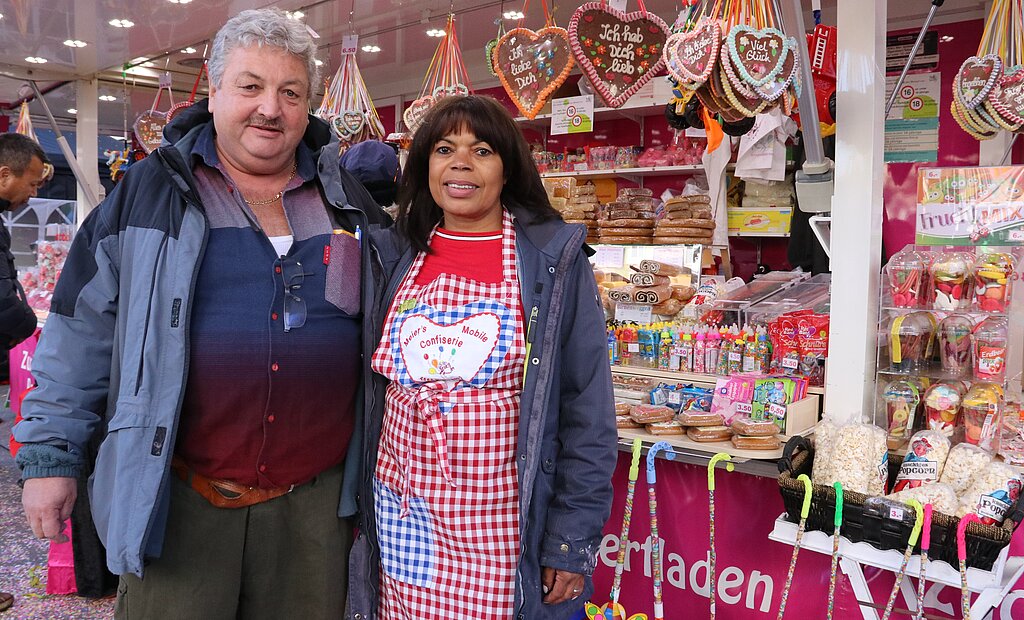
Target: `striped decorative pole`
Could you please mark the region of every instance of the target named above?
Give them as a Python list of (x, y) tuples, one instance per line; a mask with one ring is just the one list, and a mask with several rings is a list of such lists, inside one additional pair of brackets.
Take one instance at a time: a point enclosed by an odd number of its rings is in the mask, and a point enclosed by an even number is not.
[(662, 596), (663, 585), (662, 580), (662, 564), (660, 539), (658, 531), (657, 510), (655, 459), (658, 452), (665, 450), (665, 458), (670, 460), (675, 458), (675, 452), (667, 442), (659, 441), (650, 448), (647, 455), (647, 476), (651, 525), (650, 524), (652, 543), (652, 572), (654, 579), (654, 610), (655, 620), (664, 620), (664, 614)]
[(715, 620), (716, 614), (716, 570), (715, 566), (716, 560), (715, 533), (715, 504), (714, 500), (715, 482), (715, 472), (716, 464), (720, 461), (726, 461), (726, 469), (730, 472), (734, 471), (734, 466), (728, 453), (722, 452), (714, 455), (709, 462), (708, 467), (709, 514), (710, 549), (709, 556), (709, 579), (710, 619)]
[(843, 490), (841, 482), (834, 482), (836, 497), (835, 503), (834, 522), (833, 547), (831, 559), (831, 570), (828, 594), (827, 613), (827, 620), (832, 620), (834, 607), (834, 600), (838, 561), (839, 557), (840, 531), (842, 522), (843, 506)]
[(794, 549), (783, 590), (777, 620), (782, 620), (785, 610), (795, 571), (798, 556), (800, 549), (812, 498), (812, 484), (810, 479), (807, 475), (803, 474), (798, 476), (798, 480), (803, 482), (805, 489), (805, 493), (801, 511), (801, 517), (795, 539)]
[(967, 582), (966, 549), (965, 531), (968, 524), (975, 522), (980, 523), (980, 520), (976, 514), (972, 513), (968, 513), (959, 521), (957, 531), (957, 549), (961, 582), (961, 604), (963, 620), (970, 620), (970, 593)]
[(921, 561), (917, 594), (917, 608), (915, 620), (922, 620), (924, 612), (923, 609), (925, 592), (926, 570), (928, 559), (928, 553), (930, 546), (930, 533), (932, 518), (933, 507), (931, 503), (927, 503), (924, 507), (924, 517), (922, 531), (922, 548)]
[(921, 504), (916, 500), (910, 500), (905, 503), (914, 508), (916, 515), (915, 524), (908, 540), (908, 545), (905, 551), (901, 565), (886, 605), (882, 620), (888, 620), (892, 612), (900, 586), (905, 576), (908, 563), (922, 529), (923, 513)]
[(620, 545), (616, 563), (615, 573), (611, 590), (611, 601), (604, 613), (606, 620), (611, 620), (616, 617), (625, 619), (626, 613), (620, 607), (618, 602), (621, 590), (621, 583), (628, 544), (628, 536), (630, 527), (636, 483), (639, 475), (639, 465), (641, 454), (642, 442), (640, 438), (635, 438), (632, 445), (632, 459), (629, 474), (629, 479), (620, 536)]

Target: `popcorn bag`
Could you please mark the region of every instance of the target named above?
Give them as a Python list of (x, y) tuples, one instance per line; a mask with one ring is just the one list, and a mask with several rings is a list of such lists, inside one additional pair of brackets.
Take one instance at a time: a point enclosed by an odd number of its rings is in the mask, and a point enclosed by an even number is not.
[(957, 516), (961, 517), (972, 512), (978, 515), (984, 525), (999, 525), (1020, 496), (1022, 483), (1012, 466), (997, 462), (989, 465), (978, 475), (966, 493), (962, 496)]
[(902, 463), (893, 491), (898, 492), (936, 482), (941, 476), (950, 448), (949, 440), (939, 431), (927, 430), (916, 433), (911, 439), (908, 452)]

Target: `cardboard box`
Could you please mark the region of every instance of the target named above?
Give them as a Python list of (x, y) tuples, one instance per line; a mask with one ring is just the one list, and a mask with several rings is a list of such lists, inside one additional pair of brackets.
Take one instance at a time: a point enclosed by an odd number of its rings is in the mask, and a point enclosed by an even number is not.
[(786, 207), (784, 208), (731, 208), (728, 212), (728, 234), (789, 234), (793, 208)]

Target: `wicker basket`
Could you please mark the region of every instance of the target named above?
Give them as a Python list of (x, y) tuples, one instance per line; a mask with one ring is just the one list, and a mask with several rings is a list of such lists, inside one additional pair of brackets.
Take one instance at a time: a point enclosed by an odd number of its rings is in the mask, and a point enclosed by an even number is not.
[[(841, 534), (852, 542), (865, 542), (879, 549), (904, 551), (914, 524), (915, 514), (913, 510), (906, 510), (901, 518), (893, 518), (889, 509), (891, 503), (884, 503), (860, 493), (844, 491), (844, 507)], [(1010, 510), (1001, 526), (991, 526), (972, 523), (966, 527), (967, 566), (990, 571), (1001, 550), (1009, 544), (1013, 532), (1024, 516), (1024, 508), (1019, 500)], [(814, 451), (807, 439), (797, 436), (790, 439), (779, 462), (780, 475), (778, 480), (788, 519), (796, 524), (799, 520), (805, 491), (802, 482), (796, 479), (802, 474), (811, 475)], [(956, 540), (958, 518), (934, 511), (932, 519), (929, 559), (944, 561), (958, 568)], [(831, 534), (834, 530), (835, 493), (834, 487), (814, 484), (806, 529)], [(892, 488), (902, 463), (902, 457), (891, 454), (888, 460), (889, 478), (887, 488)]]

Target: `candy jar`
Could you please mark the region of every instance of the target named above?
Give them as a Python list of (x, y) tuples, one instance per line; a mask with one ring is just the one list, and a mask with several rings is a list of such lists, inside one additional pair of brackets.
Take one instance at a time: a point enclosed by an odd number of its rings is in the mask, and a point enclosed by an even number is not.
[(933, 332), (933, 326), (926, 313), (911, 313), (896, 317), (892, 322), (889, 335), (890, 339), (889, 353), (893, 370), (908, 373), (914, 373), (927, 369), (930, 345)]
[(1005, 378), (1008, 337), (1007, 333), (1008, 327), (1006, 319), (999, 317), (991, 317), (981, 322), (975, 329), (973, 336), (974, 370), (975, 379), (982, 381), (993, 381), (1001, 384)]
[(920, 394), (916, 386), (905, 380), (897, 380), (887, 384), (882, 397), (886, 407), (887, 421), (887, 445), (889, 449), (898, 449), (906, 442), (910, 435), (909, 430), (914, 426), (914, 415), (920, 401)]
[(970, 319), (961, 315), (950, 315), (941, 321), (937, 329), (937, 336), (941, 363), (943, 371), (953, 376), (961, 376), (967, 373), (971, 368), (971, 335), (974, 325)]
[(926, 265), (922, 256), (916, 252), (905, 248), (891, 258), (886, 268), (893, 307), (901, 308), (916, 308), (921, 306), (926, 272)]
[(965, 441), (992, 452), (998, 451), (994, 440), (998, 435), (1003, 396), (1002, 389), (996, 384), (984, 382), (977, 382), (965, 395), (962, 402), (962, 410), (965, 429)]
[(928, 429), (942, 432), (946, 437), (952, 437), (956, 429), (963, 424), (960, 414), (960, 410), (963, 394), (960, 382), (943, 382), (934, 383), (925, 393), (923, 400)]
[(989, 253), (980, 255), (973, 269), (974, 281), (974, 291), (975, 301), (979, 309), (988, 312), (1005, 312), (1009, 302), (1011, 281), (1015, 268), (1015, 262), (1011, 254), (1001, 253)]
[(965, 254), (958, 253), (944, 253), (931, 266), (931, 278), (934, 297), (933, 302), (933, 309), (949, 311), (964, 309), (969, 305), (970, 297), (970, 287), (968, 283), (970, 272), (970, 262)]

